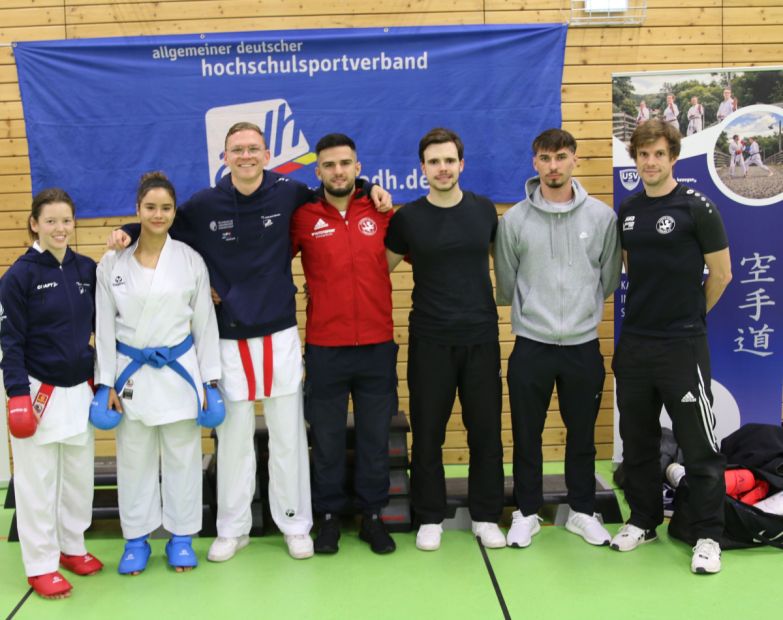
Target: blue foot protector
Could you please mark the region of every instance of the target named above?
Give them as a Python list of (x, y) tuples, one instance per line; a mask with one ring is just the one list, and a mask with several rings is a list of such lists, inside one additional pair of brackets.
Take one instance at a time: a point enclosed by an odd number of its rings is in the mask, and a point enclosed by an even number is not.
[(119, 563), (118, 570), (119, 574), (129, 574), (144, 571), (151, 553), (151, 548), (147, 540), (148, 536), (145, 535), (141, 537), (127, 540), (124, 549), (123, 555)]
[(169, 565), (175, 568), (182, 567), (196, 567), (198, 563), (196, 555), (193, 550), (192, 545), (192, 536), (181, 536), (173, 535), (166, 545), (166, 552)]

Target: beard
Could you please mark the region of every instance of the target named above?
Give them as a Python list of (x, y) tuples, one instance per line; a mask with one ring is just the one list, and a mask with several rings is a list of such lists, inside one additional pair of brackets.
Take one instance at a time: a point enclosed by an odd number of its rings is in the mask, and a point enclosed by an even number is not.
[(543, 179), (544, 183), (547, 187), (556, 189), (564, 186), (570, 179), (571, 178), (567, 179), (553, 180), (549, 180)]
[(324, 187), (327, 192), (331, 195), (337, 197), (344, 197), (349, 195), (353, 193), (355, 188), (355, 182), (351, 183), (351, 184), (344, 187), (335, 187), (328, 184), (324, 182)]

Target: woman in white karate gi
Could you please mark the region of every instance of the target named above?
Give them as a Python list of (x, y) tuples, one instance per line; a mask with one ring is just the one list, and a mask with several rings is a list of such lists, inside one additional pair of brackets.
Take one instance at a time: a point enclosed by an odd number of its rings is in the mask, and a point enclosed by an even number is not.
[(173, 186), (161, 172), (143, 176), (137, 194), (137, 211), (142, 229), (138, 241), (122, 251), (109, 253), (98, 263), (96, 309), (97, 384), (110, 387), (107, 406), (123, 413), (117, 429), (117, 464), (120, 517), (126, 548), (117, 570), (122, 574), (138, 574), (145, 569), (151, 551), (147, 536), (161, 525), (173, 535), (165, 548), (169, 564), (180, 572), (197, 566), (190, 538), (202, 528), (202, 501), (201, 432), (196, 419), (201, 423), (205, 396), (201, 385), (215, 387), (221, 375), (217, 327), (206, 266), (200, 256), (187, 245), (171, 239), (167, 234), (175, 215), (176, 198)]
[(94, 472), (94, 435), (88, 423), (94, 355), (90, 340), (93, 329), (95, 282), (95, 261), (75, 253), (67, 246), (75, 226), (74, 202), (64, 190), (55, 188), (41, 191), (33, 199), (28, 228), (34, 243), (6, 272), (0, 286), (0, 340), (3, 349), (2, 370), (8, 401), (8, 423), (14, 460), (14, 490), (18, 532), (24, 566), (31, 588), (43, 598), (64, 598), (70, 595), (72, 586), (57, 570), (59, 565), (78, 576), (97, 573), (104, 565), (86, 551), (84, 533), (92, 519)]

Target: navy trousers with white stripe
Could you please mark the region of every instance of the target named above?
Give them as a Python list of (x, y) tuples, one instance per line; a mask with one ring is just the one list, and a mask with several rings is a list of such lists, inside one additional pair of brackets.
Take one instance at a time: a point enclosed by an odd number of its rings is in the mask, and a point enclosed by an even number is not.
[(623, 463), (626, 475), (625, 495), (631, 509), (630, 523), (644, 529), (652, 529), (663, 523), (662, 480), (660, 465), (660, 411), (663, 404), (671, 418), (675, 437), (683, 452), (693, 508), (692, 530), (701, 538), (717, 539), (723, 533), (723, 504), (725, 493), (724, 473), (725, 459), (719, 451), (714, 431), (709, 353), (706, 336), (683, 338), (660, 339), (623, 334), (618, 342), (613, 362), (617, 388), (617, 403), (620, 414), (620, 432), (623, 442)]

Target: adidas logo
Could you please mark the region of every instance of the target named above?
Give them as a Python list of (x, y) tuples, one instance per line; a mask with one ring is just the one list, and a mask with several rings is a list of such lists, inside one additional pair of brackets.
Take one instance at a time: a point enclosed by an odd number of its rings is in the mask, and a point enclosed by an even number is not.
[(313, 230), (315, 231), (320, 230), (329, 226), (323, 219), (319, 218), (317, 222), (315, 224)]
[(130, 553), (125, 556), (125, 560), (130, 561), (135, 560), (135, 555), (132, 553)]
[(63, 581), (63, 578), (60, 577), (55, 575), (52, 579), (52, 582), (50, 583), (54, 584), (59, 583)]
[(690, 391), (689, 391), (682, 397), (681, 402), (684, 403), (689, 403), (696, 402), (696, 399)]
[(182, 548), (178, 555), (181, 556), (189, 556), (189, 554), (187, 550)]

